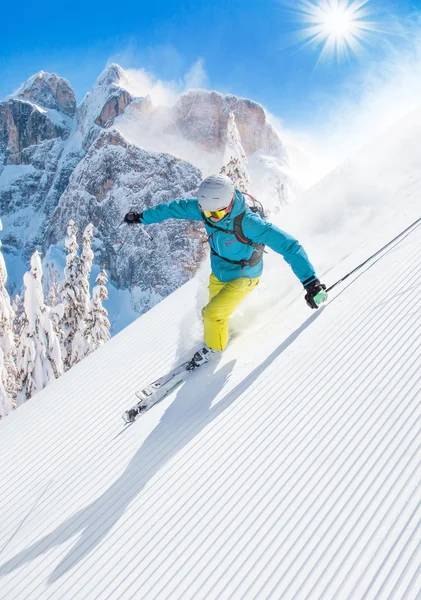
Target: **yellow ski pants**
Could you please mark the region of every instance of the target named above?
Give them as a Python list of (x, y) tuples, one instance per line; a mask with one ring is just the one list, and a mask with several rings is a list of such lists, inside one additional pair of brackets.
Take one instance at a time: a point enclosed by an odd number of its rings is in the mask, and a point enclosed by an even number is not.
[(230, 316), (245, 297), (258, 285), (260, 278), (238, 278), (228, 282), (220, 282), (213, 273), (210, 275), (209, 288), (209, 303), (203, 308), (202, 312), (204, 327), (204, 342), (211, 348), (218, 351), (224, 350), (228, 343), (228, 325)]

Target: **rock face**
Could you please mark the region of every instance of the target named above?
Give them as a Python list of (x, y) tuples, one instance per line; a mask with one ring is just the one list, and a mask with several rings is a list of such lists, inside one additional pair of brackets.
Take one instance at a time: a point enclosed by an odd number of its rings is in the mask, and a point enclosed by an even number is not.
[(99, 116), (95, 120), (95, 124), (99, 125), (104, 128), (110, 127), (114, 122), (115, 118), (124, 113), (125, 110), (132, 101), (133, 99), (131, 95), (126, 91), (116, 87), (115, 91), (112, 91), (103, 107)]
[(15, 94), (16, 97), (28, 100), (45, 108), (53, 109), (71, 118), (75, 115), (76, 109), (76, 100), (74, 92), (67, 80), (54, 74), (50, 74), (40, 71), (26, 82)]
[[(174, 107), (154, 106), (149, 96), (136, 97), (131, 79), (118, 65), (112, 64), (105, 70), (77, 108), (73, 91), (67, 81), (57, 76), (42, 72), (35, 75), (12, 96), (0, 103), (0, 206), (4, 228), (2, 236), (4, 254), (8, 255), (9, 280), (20, 288), (23, 263), (27, 265), (34, 250), (41, 249), (47, 258), (51, 252), (61, 252), (69, 219), (74, 219), (80, 233), (90, 221), (94, 224), (93, 246), (96, 262), (110, 270), (113, 284), (120, 290), (130, 290), (132, 307), (141, 314), (193, 276), (206, 251), (202, 223), (173, 220), (147, 228), (154, 240), (151, 244), (138, 227), (130, 228), (122, 222), (124, 214), (132, 208), (139, 210), (178, 198), (195, 197), (202, 174), (194, 163), (198, 155), (209, 156), (209, 152), (221, 153), (225, 143), (229, 112), (234, 111), (246, 153), (261, 152), (274, 157), (285, 156), (282, 144), (268, 123), (263, 108), (255, 102), (213, 92), (192, 91), (182, 95)], [(155, 132), (165, 127), (164, 152), (147, 148), (151, 136), (144, 135), (130, 141), (115, 128), (123, 118), (128, 131), (140, 124), (144, 134), (151, 123)], [(185, 161), (167, 152), (166, 140), (179, 140), (182, 148), (188, 142), (193, 151)], [(13, 277), (13, 259), (16, 265)]]
[(131, 103), (133, 98), (125, 86), (129, 85), (130, 81), (123, 69), (117, 65), (111, 64), (100, 76), (94, 85), (92, 91), (85, 96), (77, 111), (77, 130), (82, 134), (82, 144), (84, 149), (88, 150), (90, 146), (99, 135), (102, 129), (112, 125), (116, 117), (122, 114)]
[(70, 135), (69, 121), (57, 119), (53, 120), (49, 117), (47, 112), (32, 104), (18, 99), (0, 103), (0, 151), (3, 155), (4, 164), (28, 164), (28, 159), (23, 151), (30, 147), (39, 145), (46, 141), (59, 138), (63, 140)]
[(174, 107), (172, 113), (175, 126), (185, 139), (195, 142), (208, 152), (219, 151), (223, 150), (225, 144), (228, 121), (230, 112), (234, 112), (237, 127), (239, 131), (244, 149), (248, 155), (253, 155), (258, 150), (271, 155), (280, 155), (283, 151), (283, 147), (277, 135), (266, 119), (266, 115), (262, 106), (250, 100), (241, 98), (231, 95), (223, 95), (213, 91), (192, 90), (181, 95)]
[(70, 147), (65, 151), (66, 142), (69, 138), (73, 127), (76, 104), (75, 95), (67, 81), (54, 75), (41, 72), (32, 77), (12, 95), (0, 104), (0, 208), (4, 217), (5, 229), (4, 233), (5, 251), (26, 261), (35, 249), (43, 243), (45, 227), (57, 205), (58, 199), (66, 187), (70, 175), (81, 156), (75, 147)]
[(168, 202), (174, 199), (194, 196), (201, 178), (199, 170), (187, 163), (167, 154), (150, 153), (128, 143), (117, 131), (107, 130), (100, 134), (74, 172), (54, 214), (46, 235), (46, 247), (63, 239), (68, 222), (77, 215), (77, 226), (81, 231), (91, 221), (96, 229), (94, 244), (96, 260), (100, 263), (106, 262), (114, 280), (123, 290), (134, 286), (147, 293), (153, 290), (155, 295), (164, 297), (189, 279), (191, 274), (186, 267), (191, 261), (199, 263), (204, 254), (204, 248), (199, 239), (199, 233), (195, 236), (186, 236), (186, 221), (169, 221), (159, 226), (148, 227), (148, 231), (154, 238), (153, 244), (143, 235), (138, 227), (129, 227), (123, 223), (124, 214), (134, 207), (141, 211), (160, 202)]

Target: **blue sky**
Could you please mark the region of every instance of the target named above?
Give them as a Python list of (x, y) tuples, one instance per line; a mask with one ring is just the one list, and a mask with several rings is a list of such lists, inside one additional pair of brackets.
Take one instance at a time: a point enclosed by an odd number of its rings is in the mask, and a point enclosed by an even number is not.
[[(164, 80), (180, 80), (198, 59), (202, 60), (210, 88), (251, 98), (262, 103), (290, 128), (314, 128), (318, 118), (348, 94), (357, 99), (363, 92), (365, 73), (376, 72), (377, 66), (387, 64), (389, 53), (395, 58), (399, 53), (410, 50), (414, 35), (413, 27), (421, 10), (421, 3), (408, 0), (368, 0), (367, 7), (372, 13), (370, 18), (397, 27), (400, 35), (375, 34), (362, 56), (351, 56), (345, 61), (332, 60), (316, 66), (319, 53), (317, 48), (291, 45), (291, 31), (303, 28), (303, 23), (293, 10), (301, 0), (262, 0), (258, 3), (254, 0), (168, 0), (164, 2), (142, 2), (74, 1), (70, 3), (59, 3), (46, 0), (42, 3), (7, 3), (2, 9), (3, 26), (0, 41), (0, 98), (12, 92), (33, 73), (39, 70), (54, 72), (69, 79), (80, 101), (108, 62), (115, 61), (127, 68), (143, 68)], [(303, 0), (316, 4), (320, 0)]]

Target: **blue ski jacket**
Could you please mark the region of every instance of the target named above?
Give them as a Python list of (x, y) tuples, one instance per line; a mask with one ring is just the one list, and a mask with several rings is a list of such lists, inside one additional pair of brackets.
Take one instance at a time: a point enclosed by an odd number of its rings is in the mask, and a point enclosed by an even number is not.
[[(305, 251), (296, 239), (269, 222), (262, 219), (259, 215), (247, 208), (244, 196), (237, 190), (232, 211), (220, 221), (216, 225), (225, 229), (234, 230), (234, 217), (246, 211), (242, 224), (244, 235), (256, 244), (263, 244), (280, 254), (291, 267), (294, 273), (301, 282), (306, 284), (317, 279), (314, 269)], [(240, 277), (255, 278), (261, 276), (263, 269), (263, 260), (256, 265), (243, 267), (225, 261), (221, 256), (235, 261), (248, 260), (254, 252), (254, 248), (237, 240), (235, 234), (227, 233), (214, 229), (205, 223), (205, 227), (211, 247), (220, 257), (211, 253), (211, 267), (214, 274), (220, 281), (227, 282)], [(173, 201), (167, 204), (161, 204), (145, 210), (141, 215), (141, 223), (146, 225), (159, 223), (167, 219), (185, 219), (203, 221), (197, 198)]]

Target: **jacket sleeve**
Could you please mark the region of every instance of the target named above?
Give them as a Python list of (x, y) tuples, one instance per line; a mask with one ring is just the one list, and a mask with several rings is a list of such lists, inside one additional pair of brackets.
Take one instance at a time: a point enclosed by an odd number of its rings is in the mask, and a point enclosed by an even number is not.
[(258, 214), (248, 212), (243, 221), (243, 231), (245, 235), (255, 243), (266, 245), (276, 252), (282, 255), (285, 260), (291, 267), (294, 273), (304, 286), (317, 279), (314, 268), (310, 262), (304, 249), (296, 238), (283, 231), (271, 223), (263, 220)]
[(145, 210), (141, 215), (140, 222), (147, 225), (161, 222), (168, 219), (185, 219), (201, 221), (202, 219), (201, 212), (198, 205), (198, 201), (194, 199), (189, 199), (185, 200), (176, 200), (169, 203), (159, 204), (151, 208)]

